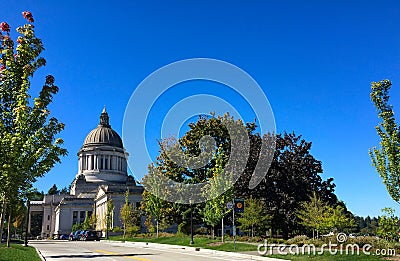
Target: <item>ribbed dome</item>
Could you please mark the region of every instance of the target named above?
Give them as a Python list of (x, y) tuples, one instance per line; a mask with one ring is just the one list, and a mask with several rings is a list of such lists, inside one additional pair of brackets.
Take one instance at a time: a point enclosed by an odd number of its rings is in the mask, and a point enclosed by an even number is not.
[(96, 145), (105, 145), (123, 148), (123, 145), (122, 140), (118, 134), (118, 133), (113, 130), (109, 124), (109, 119), (108, 112), (107, 114), (105, 107), (100, 117), (100, 123), (97, 128), (93, 129), (87, 136), (85, 139), (83, 146), (84, 147)]

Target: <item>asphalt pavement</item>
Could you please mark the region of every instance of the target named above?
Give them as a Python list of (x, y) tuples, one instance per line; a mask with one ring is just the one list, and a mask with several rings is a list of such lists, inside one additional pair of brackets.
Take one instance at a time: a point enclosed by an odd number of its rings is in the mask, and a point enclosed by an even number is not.
[(33, 240), (28, 243), (37, 249), (43, 260), (50, 261), (77, 261), (84, 260), (103, 261), (120, 260), (159, 261), (163, 261), (172, 260), (176, 261), (191, 260), (195, 261), (206, 260), (230, 260), (234, 261), (253, 260), (277, 261), (278, 259), (258, 256), (254, 251), (252, 255), (240, 253), (235, 253), (189, 247), (172, 245), (150, 243), (138, 242), (98, 241), (90, 242), (74, 241), (52, 240)]

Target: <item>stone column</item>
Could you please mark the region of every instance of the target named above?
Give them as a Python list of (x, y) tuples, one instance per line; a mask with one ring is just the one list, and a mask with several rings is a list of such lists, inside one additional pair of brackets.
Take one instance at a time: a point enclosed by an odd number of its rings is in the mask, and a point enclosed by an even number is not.
[(86, 156), (84, 155), (82, 155), (82, 173), (86, 168), (85, 169), (86, 164)]

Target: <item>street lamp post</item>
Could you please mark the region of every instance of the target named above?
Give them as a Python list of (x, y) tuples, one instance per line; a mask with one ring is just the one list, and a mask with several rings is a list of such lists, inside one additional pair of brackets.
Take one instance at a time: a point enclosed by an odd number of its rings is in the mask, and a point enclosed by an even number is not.
[(29, 215), (30, 209), (30, 202), (28, 197), (27, 199), (27, 212), (26, 225), (25, 229), (24, 246), (26, 247), (28, 246), (28, 242), (27, 238), (28, 234), (28, 230), (30, 219), (29, 221), (30, 213)]
[(194, 244), (193, 235), (193, 211), (192, 204), (192, 200), (190, 200), (191, 217), (191, 234), (190, 245), (193, 245)]

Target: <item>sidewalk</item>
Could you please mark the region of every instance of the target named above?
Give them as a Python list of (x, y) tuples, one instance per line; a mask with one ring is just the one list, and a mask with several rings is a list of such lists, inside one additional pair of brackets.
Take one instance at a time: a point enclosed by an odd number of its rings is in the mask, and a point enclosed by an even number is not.
[(119, 241), (107, 240), (103, 240), (103, 242), (116, 243), (126, 244), (130, 244), (133, 246), (143, 248), (161, 249), (169, 250), (184, 251), (190, 253), (196, 253), (208, 255), (215, 257), (227, 257), (238, 258), (246, 260), (274, 261), (280, 261), (284, 259), (280, 259), (260, 256), (256, 251), (252, 251), (248, 253), (232, 252), (221, 251), (194, 247), (186, 246), (174, 245), (154, 243), (138, 242)]

